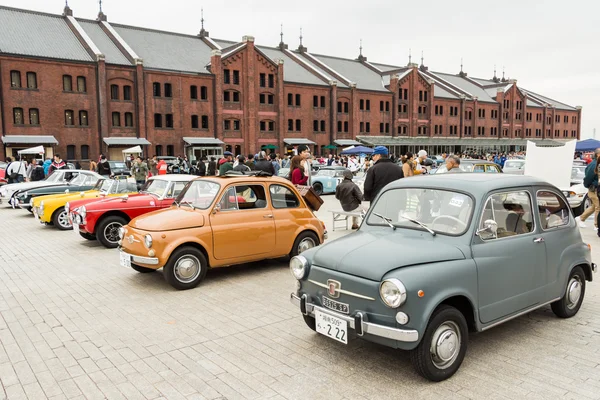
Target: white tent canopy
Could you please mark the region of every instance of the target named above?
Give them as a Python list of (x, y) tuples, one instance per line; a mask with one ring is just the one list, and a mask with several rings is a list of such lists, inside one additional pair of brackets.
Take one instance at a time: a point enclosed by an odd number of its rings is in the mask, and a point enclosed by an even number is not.
[(43, 146), (41, 145), (39, 146), (38, 146), (26, 149), (20, 150), (18, 152), (19, 155), (28, 154), (39, 154), (43, 155), (45, 152), (45, 150)]
[(125, 154), (140, 154), (142, 153), (142, 149), (141, 146), (137, 145), (130, 148), (124, 149), (122, 152)]

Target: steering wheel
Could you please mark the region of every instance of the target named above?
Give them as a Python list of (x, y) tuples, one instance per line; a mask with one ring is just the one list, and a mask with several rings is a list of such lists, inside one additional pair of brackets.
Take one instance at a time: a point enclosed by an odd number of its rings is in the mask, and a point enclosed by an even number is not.
[[(466, 229), (467, 225), (466, 223), (455, 217), (447, 215), (442, 215), (435, 218), (434, 219), (431, 224), (433, 227), (439, 220), (443, 220), (445, 219), (458, 223), (461, 227), (462, 229)], [(451, 224), (447, 224), (450, 225), (451, 227)]]

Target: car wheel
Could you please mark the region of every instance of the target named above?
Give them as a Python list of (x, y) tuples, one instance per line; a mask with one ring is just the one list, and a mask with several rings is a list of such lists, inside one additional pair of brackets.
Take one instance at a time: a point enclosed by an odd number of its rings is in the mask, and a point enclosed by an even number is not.
[(575, 217), (579, 217), (584, 211), (592, 205), (591, 201), (588, 197), (587, 194), (580, 205), (581, 206), (579, 206), (573, 210), (573, 212)]
[(134, 270), (140, 273), (149, 273), (157, 271), (155, 270), (157, 269), (148, 268), (137, 265), (132, 263), (131, 266)]
[(319, 245), (319, 240), (316, 234), (310, 231), (306, 231), (299, 234), (294, 243), (293, 247), (289, 255), (293, 257), (303, 252), (304, 251)]
[(569, 277), (564, 296), (559, 300), (551, 304), (552, 311), (560, 318), (569, 318), (574, 316), (579, 310), (584, 298), (586, 286), (585, 274), (581, 267), (575, 267), (572, 271)]
[(183, 247), (173, 252), (164, 268), (164, 275), (166, 280), (170, 285), (179, 290), (184, 290), (191, 289), (197, 286), (206, 275), (208, 268), (208, 264), (204, 255), (201, 251), (193, 247)]
[(119, 236), (118, 232), (120, 227), (124, 226), (127, 222), (123, 217), (117, 216), (108, 216), (100, 221), (96, 229), (96, 237), (99, 242), (103, 245), (108, 248), (115, 248), (118, 246)]
[(92, 234), (85, 232), (85, 233), (80, 231), (79, 233), (81, 237), (87, 240), (94, 241), (92, 240), (96, 240), (96, 236), (93, 234)]
[(316, 321), (314, 317), (309, 316), (302, 314), (304, 320), (307, 326), (314, 331), (316, 331)]
[(61, 230), (67, 230), (72, 228), (72, 225), (69, 220), (68, 215), (64, 208), (65, 207), (60, 207), (53, 213), (52, 218), (53, 225), (58, 229)]
[(411, 354), (411, 359), (416, 371), (427, 380), (438, 382), (449, 378), (458, 370), (466, 354), (468, 337), (468, 327), (464, 315), (454, 307), (443, 305), (436, 310), (432, 316), (421, 341)]
[(318, 195), (322, 195), (323, 193), (323, 185), (319, 182), (317, 182), (313, 184), (313, 188)]

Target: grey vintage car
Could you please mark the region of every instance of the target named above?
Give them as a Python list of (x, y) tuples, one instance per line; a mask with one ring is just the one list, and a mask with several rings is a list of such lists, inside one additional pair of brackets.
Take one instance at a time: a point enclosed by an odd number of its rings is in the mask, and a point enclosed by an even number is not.
[(476, 174), (456, 173), (401, 179), (386, 186), (374, 202), (357, 232), (319, 247), (310, 249), (291, 259), (290, 269), (297, 282), (297, 291), (291, 294), (291, 300), (300, 310), (307, 325), (317, 332), (346, 344), (349, 333), (389, 347), (412, 351), (411, 358), (418, 373), (431, 381), (441, 381), (453, 375), (461, 365), (466, 352), (469, 332), (479, 332), (549, 304), (556, 315), (563, 318), (573, 317), (582, 305), (587, 281), (591, 281), (596, 268), (591, 259), (590, 246), (583, 242), (567, 202), (559, 189), (533, 177), (498, 174)]

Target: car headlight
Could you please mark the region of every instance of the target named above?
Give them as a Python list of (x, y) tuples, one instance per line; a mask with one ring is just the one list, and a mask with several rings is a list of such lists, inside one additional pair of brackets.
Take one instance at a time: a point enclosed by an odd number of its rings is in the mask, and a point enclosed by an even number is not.
[(121, 226), (118, 230), (118, 233), (119, 239), (123, 240), (122, 239), (124, 238), (125, 234), (125, 229), (122, 227)]
[(152, 236), (150, 234), (146, 234), (144, 238), (144, 242), (147, 248), (150, 249), (152, 247), (153, 241)]
[(86, 217), (87, 211), (85, 206), (81, 206), (79, 210), (79, 214), (80, 214), (82, 219), (85, 219)]
[(290, 261), (290, 270), (292, 274), (297, 280), (301, 280), (305, 277), (308, 270), (308, 262), (306, 258), (300, 255), (292, 257)]
[(407, 295), (405, 286), (397, 279), (388, 279), (382, 282), (380, 286), (380, 294), (381, 298), (386, 305), (391, 308), (396, 308), (402, 305), (406, 300)]
[(44, 215), (44, 201), (42, 201), (40, 202), (39, 211), (39, 215), (42, 216)]

